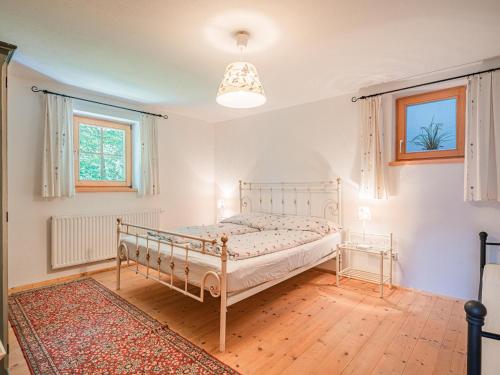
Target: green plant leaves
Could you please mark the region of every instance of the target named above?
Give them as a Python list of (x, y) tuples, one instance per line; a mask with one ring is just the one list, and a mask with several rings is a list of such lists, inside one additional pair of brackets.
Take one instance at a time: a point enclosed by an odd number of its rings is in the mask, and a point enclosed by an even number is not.
[(424, 150), (429, 151), (434, 150), (438, 150), (444, 147), (443, 143), (451, 139), (451, 135), (446, 132), (442, 131), (443, 123), (434, 123), (434, 115), (430, 123), (427, 127), (420, 127), (421, 133), (413, 138), (410, 142), (420, 147)]

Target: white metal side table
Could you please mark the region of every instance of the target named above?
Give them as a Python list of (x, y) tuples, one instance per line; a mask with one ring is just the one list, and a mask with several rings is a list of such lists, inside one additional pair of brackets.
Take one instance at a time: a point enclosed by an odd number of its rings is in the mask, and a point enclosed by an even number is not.
[[(393, 277), (393, 264), (396, 253), (393, 247), (393, 234), (371, 234), (352, 232), (348, 232), (346, 241), (337, 246), (336, 263), (336, 280), (337, 286), (340, 286), (340, 278), (344, 277), (356, 279), (374, 283), (380, 286), (380, 297), (383, 298), (384, 294), (384, 285), (387, 284), (391, 289)], [(379, 261), (378, 272), (364, 270), (354, 266), (352, 260), (352, 255), (356, 252), (378, 257)]]

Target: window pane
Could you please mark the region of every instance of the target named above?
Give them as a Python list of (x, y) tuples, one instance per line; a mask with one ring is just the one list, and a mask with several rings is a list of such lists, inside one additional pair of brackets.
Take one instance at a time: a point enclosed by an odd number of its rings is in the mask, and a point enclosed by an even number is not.
[[(130, 142), (128, 135), (129, 128), (120, 124), (111, 123), (107, 126), (107, 121), (97, 121), (94, 123), (89, 119), (90, 124), (86, 124), (86, 119), (77, 119), (78, 132), (79, 138), (79, 170), (78, 181), (85, 182), (100, 182), (95, 185), (102, 185), (109, 186), (118, 185), (122, 186), (127, 180), (128, 161), (126, 152), (128, 147), (127, 142)], [(93, 186), (90, 183), (86, 185)]]
[(80, 124), (79, 129), (79, 146), (81, 152), (92, 153), (99, 153), (101, 146), (101, 128), (95, 126)]
[(444, 150), (453, 150), (457, 149), (456, 119), (456, 97), (448, 99), (418, 104), (410, 105), (406, 108), (406, 153)]
[(125, 161), (123, 156), (115, 157), (117, 156), (112, 156), (104, 155), (104, 169), (103, 180), (110, 181), (126, 181), (125, 166)]
[(95, 181), (101, 180), (101, 159), (99, 154), (88, 154), (80, 152), (79, 168), (79, 180), (84, 181), (88, 180)]
[(120, 129), (108, 128), (103, 128), (103, 154), (122, 156), (120, 155), (124, 155), (125, 137), (125, 131)]

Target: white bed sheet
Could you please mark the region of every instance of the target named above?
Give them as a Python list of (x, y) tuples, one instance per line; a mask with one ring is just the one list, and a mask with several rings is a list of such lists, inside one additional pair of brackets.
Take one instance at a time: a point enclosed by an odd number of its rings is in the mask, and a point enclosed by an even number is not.
[[(318, 240), (285, 250), (246, 259), (236, 260), (227, 260), (227, 291), (231, 293), (240, 292), (263, 283), (281, 278), (293, 271), (304, 266), (311, 265), (332, 254), (336, 249), (341, 239), (340, 231), (326, 235)], [(220, 272), (221, 261), (219, 257), (202, 254), (190, 251), (189, 256), (189, 283), (198, 286), (204, 274), (208, 271)], [(184, 281), (184, 267), (185, 251), (178, 249), (174, 249), (174, 275)], [(170, 274), (170, 245), (160, 244), (161, 260), (160, 268), (163, 273)], [(150, 240), (150, 258), (149, 262), (151, 275), (158, 276), (157, 267), (158, 250), (156, 242)], [(136, 261), (136, 237), (123, 235), (121, 241), (127, 245), (131, 260)], [(146, 239), (139, 238), (139, 264), (147, 265), (146, 254)], [(206, 289), (215, 282), (212, 277), (208, 277), (205, 284)], [(162, 277), (167, 281), (169, 276), (163, 274)]]

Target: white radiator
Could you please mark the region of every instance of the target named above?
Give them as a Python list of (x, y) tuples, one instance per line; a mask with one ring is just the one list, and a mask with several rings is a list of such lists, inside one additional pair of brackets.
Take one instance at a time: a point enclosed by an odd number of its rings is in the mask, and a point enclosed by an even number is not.
[(113, 214), (90, 215), (52, 216), (51, 231), (51, 264), (54, 269), (99, 261), (114, 258), (116, 255), (116, 228), (117, 218), (122, 218), (123, 222), (153, 228), (159, 228), (159, 223), (160, 209), (146, 210)]

